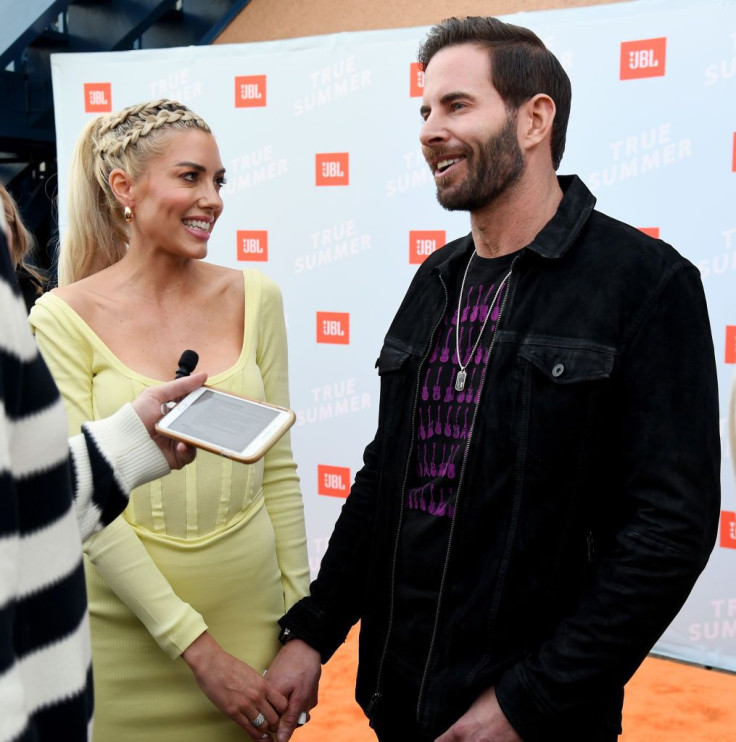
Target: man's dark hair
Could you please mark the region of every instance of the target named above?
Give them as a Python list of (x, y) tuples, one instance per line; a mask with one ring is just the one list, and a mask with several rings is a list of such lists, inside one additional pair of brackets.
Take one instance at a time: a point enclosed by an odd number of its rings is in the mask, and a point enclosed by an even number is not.
[(418, 61), (425, 69), (434, 55), (445, 47), (469, 43), (489, 50), (490, 60), (491, 82), (509, 108), (515, 111), (527, 100), (540, 93), (549, 95), (556, 107), (551, 136), (551, 150), (554, 169), (558, 168), (564, 151), (571, 100), (571, 86), (569, 78), (558, 60), (546, 47), (536, 34), (526, 28), (503, 22), (493, 17), (469, 17), (460, 19), (454, 17), (445, 20), (431, 28), (425, 40), (418, 49)]

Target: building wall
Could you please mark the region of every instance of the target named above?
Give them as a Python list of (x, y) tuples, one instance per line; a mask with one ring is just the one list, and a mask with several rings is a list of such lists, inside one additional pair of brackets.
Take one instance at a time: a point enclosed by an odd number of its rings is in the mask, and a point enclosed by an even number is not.
[(410, 0), (409, 4), (390, 0), (363, 0), (359, 2), (342, 0), (252, 0), (214, 43), (236, 43), (271, 40), (353, 31), (410, 27), (431, 25), (449, 16), (488, 15), (506, 15), (518, 12), (536, 11), (557, 8), (570, 8), (617, 3), (625, 0), (452, 0)]

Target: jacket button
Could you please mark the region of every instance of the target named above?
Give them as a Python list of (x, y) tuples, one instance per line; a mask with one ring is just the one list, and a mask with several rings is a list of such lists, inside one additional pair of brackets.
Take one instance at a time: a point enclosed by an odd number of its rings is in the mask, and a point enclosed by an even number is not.
[(565, 369), (563, 364), (559, 363), (552, 368), (552, 375), (556, 378), (562, 375)]

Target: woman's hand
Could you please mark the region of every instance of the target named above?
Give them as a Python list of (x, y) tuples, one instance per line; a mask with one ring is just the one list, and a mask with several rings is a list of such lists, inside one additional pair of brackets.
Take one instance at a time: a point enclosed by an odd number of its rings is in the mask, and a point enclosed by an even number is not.
[[(252, 668), (226, 652), (218, 645), (208, 632), (204, 632), (181, 654), (182, 658), (192, 670), (198, 685), (214, 705), (243, 728), (254, 739), (268, 738), (270, 732), (276, 732), (281, 714), (287, 710), (288, 700), (262, 676)], [(252, 723), (260, 718), (264, 721), (257, 726)]]

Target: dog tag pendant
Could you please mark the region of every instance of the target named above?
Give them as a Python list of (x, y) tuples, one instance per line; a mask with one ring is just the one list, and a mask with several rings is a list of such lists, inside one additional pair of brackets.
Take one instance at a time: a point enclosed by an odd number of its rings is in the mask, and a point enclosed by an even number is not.
[(455, 385), (455, 390), (459, 392), (464, 390), (465, 383), (467, 374), (465, 370), (460, 370), (457, 374)]

